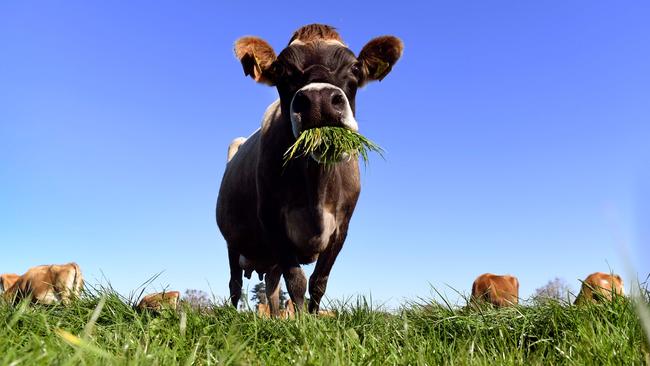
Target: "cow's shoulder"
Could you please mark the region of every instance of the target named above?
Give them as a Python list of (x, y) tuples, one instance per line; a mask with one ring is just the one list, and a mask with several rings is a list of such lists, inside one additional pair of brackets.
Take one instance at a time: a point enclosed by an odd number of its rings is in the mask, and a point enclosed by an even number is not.
[(272, 128), (280, 121), (282, 116), (281, 109), (280, 99), (278, 98), (272, 103), (268, 106), (264, 113), (261, 123), (261, 129), (262, 133), (266, 133)]

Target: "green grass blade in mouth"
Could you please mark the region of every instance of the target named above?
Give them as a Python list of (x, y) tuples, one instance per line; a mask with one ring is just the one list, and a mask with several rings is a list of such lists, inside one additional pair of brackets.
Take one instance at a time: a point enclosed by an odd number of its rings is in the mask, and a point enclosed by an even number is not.
[(357, 132), (341, 127), (333, 127), (327, 126), (325, 127), (307, 129), (300, 134), (293, 145), (291, 145), (284, 155), (284, 165), (286, 166), (290, 160), (312, 154), (318, 156), (321, 163), (327, 165), (339, 162), (347, 155), (355, 157), (360, 156), (366, 165), (369, 159), (369, 151), (377, 152), (383, 158), (383, 149), (373, 142)]

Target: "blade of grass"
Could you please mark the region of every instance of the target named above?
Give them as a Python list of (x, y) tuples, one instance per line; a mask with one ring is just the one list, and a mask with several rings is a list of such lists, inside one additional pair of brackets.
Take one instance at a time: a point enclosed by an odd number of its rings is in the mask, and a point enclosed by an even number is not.
[(341, 127), (327, 127), (314, 128), (303, 131), (298, 137), (293, 145), (288, 148), (284, 155), (284, 164), (285, 166), (293, 159), (307, 156), (312, 154), (318, 157), (319, 161), (323, 164), (328, 165), (339, 162), (347, 157), (356, 157), (360, 156), (366, 166), (369, 159), (369, 151), (375, 152), (383, 157), (383, 149), (378, 145), (357, 132)]

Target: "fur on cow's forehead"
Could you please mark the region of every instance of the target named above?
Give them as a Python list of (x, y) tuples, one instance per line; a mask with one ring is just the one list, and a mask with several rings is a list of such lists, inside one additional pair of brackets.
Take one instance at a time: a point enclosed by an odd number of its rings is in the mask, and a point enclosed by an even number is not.
[(330, 71), (333, 72), (343, 66), (347, 66), (357, 61), (356, 57), (352, 51), (346, 47), (340, 44), (335, 44), (319, 41), (316, 41), (305, 44), (294, 44), (289, 46), (282, 51), (278, 57), (278, 61), (284, 65), (289, 66), (300, 72), (304, 72), (309, 67), (313, 65), (321, 65)]
[(307, 43), (317, 41), (336, 41), (342, 44), (344, 44), (339, 34), (334, 27), (322, 24), (311, 24), (302, 27), (295, 31), (289, 42), (289, 46), (293, 43), (301, 44), (302, 43)]
[(333, 72), (342, 66), (346, 66), (357, 61), (354, 53), (345, 46), (339, 34), (334, 27), (322, 24), (311, 24), (302, 27), (295, 32), (291, 38), (287, 47), (278, 56), (278, 60), (282, 62), (285, 66), (290, 66), (300, 72), (304, 72), (309, 66), (316, 65), (322, 65), (329, 71)]

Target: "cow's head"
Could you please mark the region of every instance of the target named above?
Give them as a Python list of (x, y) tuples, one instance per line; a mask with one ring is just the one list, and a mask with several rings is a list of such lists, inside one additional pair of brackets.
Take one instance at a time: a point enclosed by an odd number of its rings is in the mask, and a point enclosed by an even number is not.
[(393, 36), (384, 36), (373, 39), (365, 45), (358, 56), (345, 46), (335, 28), (325, 25), (313, 24), (302, 27), (295, 32), (288, 45), (278, 56), (267, 42), (257, 37), (243, 37), (235, 42), (235, 53), (243, 67), (245, 75), (250, 75), (255, 81), (278, 87), (283, 116), (289, 116), (293, 133), (296, 138), (303, 130), (315, 127), (328, 126), (344, 127), (357, 131), (358, 127), (355, 117), (355, 95), (358, 88), (373, 80), (382, 80), (389, 72), (402, 54), (403, 46), (401, 40)]
[(0, 275), (0, 294), (4, 293), (16, 283), (20, 276), (16, 274), (12, 274), (9, 273)]

